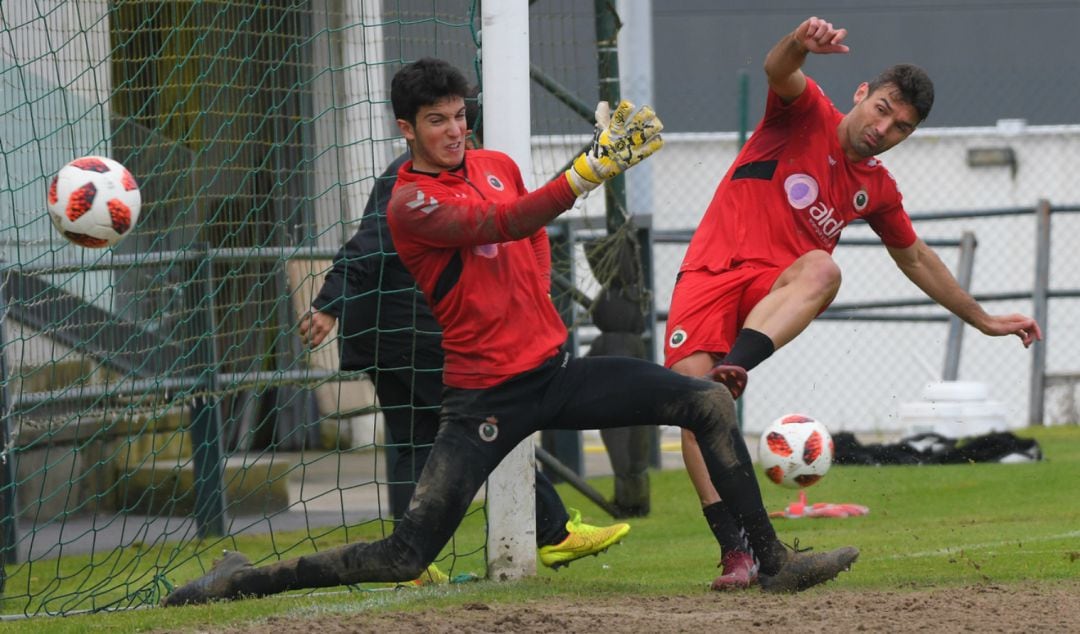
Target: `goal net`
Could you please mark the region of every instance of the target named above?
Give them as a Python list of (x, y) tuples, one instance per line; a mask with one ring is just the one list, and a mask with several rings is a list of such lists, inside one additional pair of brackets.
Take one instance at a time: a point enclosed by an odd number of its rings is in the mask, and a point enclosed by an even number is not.
[[(8, 2), (0, 5), (0, 259), (3, 271), (0, 295), (3, 427), (0, 449), (0, 553), (3, 557), (3, 613), (13, 617), (154, 605), (175, 584), (202, 574), (222, 549), (241, 549), (258, 564), (392, 532), (391, 463), (410, 447), (410, 439), (388, 438), (371, 367), (341, 371), (339, 337), (309, 350), (296, 332), (344, 243), (356, 232), (377, 178), (405, 148), (387, 103), (390, 77), (404, 64), (426, 55), (446, 58), (484, 90), (479, 1), (243, 2), (219, 0)], [(531, 16), (533, 67), (544, 75), (532, 88), (531, 187), (556, 175), (589, 138), (581, 104), (596, 104), (596, 65), (589, 11), (555, 1)], [(91, 250), (68, 244), (50, 224), (44, 194), (48, 181), (63, 164), (80, 155), (113, 156), (135, 174), (142, 192), (142, 214), (132, 233), (113, 249)], [(552, 292), (571, 325), (586, 318), (587, 297), (599, 289), (574, 238), (554, 251), (559, 279)], [(486, 571), (486, 529), (495, 522), (479, 503), (436, 563), (449, 574)], [(602, 195), (569, 214), (575, 231), (607, 234)], [(528, 129), (529, 119), (500, 111)], [(386, 335), (379, 325), (364, 336)]]

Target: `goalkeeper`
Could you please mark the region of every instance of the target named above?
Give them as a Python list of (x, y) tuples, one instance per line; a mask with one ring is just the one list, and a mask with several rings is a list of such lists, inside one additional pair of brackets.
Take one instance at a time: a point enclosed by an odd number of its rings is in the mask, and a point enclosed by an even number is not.
[(567, 332), (548, 295), (550, 258), (544, 226), (572, 206), (577, 198), (662, 148), (661, 123), (650, 108), (619, 103), (606, 129), (598, 130), (591, 148), (576, 159), (565, 175), (530, 193), (525, 190), (519, 170), (508, 156), (491, 150), (466, 150), (465, 78), (442, 60), (424, 58), (400, 70), (392, 80), (391, 99), (399, 128), (410, 145), (412, 160), (401, 167), (389, 207), (389, 224), (399, 256), (416, 279), (443, 330), (444, 380), (440, 429), (407, 511), (390, 537), (371, 543), (355, 543), (255, 568), (241, 553), (228, 553), (208, 573), (171, 593), (163, 603), (173, 605), (265, 595), (296, 589), (415, 579), (450, 540), (477, 492), (500, 461), (522, 440), (540, 429), (581, 429), (644, 425), (679, 425), (695, 433), (714, 485), (744, 528), (760, 562), (762, 590), (793, 593), (833, 578), (853, 563), (859, 552), (851, 547), (820, 553), (789, 550), (779, 542), (764, 507), (747, 448), (738, 429), (733, 398), (724, 386), (675, 373), (647, 361), (623, 357), (572, 358), (564, 349)]
[[(402, 519), (437, 433), (442, 384), (441, 330), (417, 285), (395, 252), (385, 212), (400, 168), (410, 157), (407, 152), (394, 160), (377, 180), (366, 205), (359, 229), (338, 253), (309, 312), (300, 320), (299, 333), (307, 345), (319, 346), (340, 320), (341, 369), (346, 370), (370, 370), (388, 434), (389, 510), (396, 523)], [(536, 538), (541, 564), (555, 568), (604, 550), (623, 539), (630, 528), (625, 522), (599, 528), (583, 523), (578, 512), (569, 513), (549, 479), (536, 470)], [(482, 143), (478, 100), (473, 89), (466, 101), (466, 121), (474, 138)], [(447, 577), (432, 564), (420, 581), (444, 581)]]

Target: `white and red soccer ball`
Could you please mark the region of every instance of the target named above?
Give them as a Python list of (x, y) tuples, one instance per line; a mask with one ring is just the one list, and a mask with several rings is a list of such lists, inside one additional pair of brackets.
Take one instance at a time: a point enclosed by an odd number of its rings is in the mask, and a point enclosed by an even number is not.
[(833, 439), (825, 425), (813, 418), (802, 414), (788, 414), (773, 421), (762, 433), (759, 445), (759, 462), (769, 480), (784, 487), (796, 489), (811, 486), (822, 478), (831, 467), (834, 451)]
[(114, 245), (126, 236), (137, 223), (141, 207), (141, 195), (137, 182), (129, 171), (116, 160), (100, 156), (85, 156), (71, 161), (58, 171), (49, 184), (47, 199), (50, 217), (57, 230), (71, 243), (90, 248), (102, 248)]

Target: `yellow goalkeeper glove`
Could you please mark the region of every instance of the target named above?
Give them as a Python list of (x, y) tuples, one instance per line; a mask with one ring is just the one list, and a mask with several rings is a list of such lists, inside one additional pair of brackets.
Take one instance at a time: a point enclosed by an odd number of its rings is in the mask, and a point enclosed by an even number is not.
[(623, 100), (608, 119), (609, 105), (601, 101), (596, 112), (597, 123), (592, 146), (585, 152), (576, 158), (571, 168), (564, 173), (575, 194), (580, 196), (590, 191), (651, 155), (662, 147), (664, 142), (660, 134), (664, 126), (650, 106), (644, 106), (636, 110), (631, 102)]

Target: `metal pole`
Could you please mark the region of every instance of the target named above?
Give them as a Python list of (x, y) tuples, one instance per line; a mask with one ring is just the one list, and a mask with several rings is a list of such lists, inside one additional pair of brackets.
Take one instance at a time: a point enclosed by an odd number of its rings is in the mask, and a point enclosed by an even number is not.
[[(595, 16), (595, 27), (597, 46), (599, 91), (600, 99), (614, 106), (620, 102), (621, 98), (618, 51), (618, 31), (621, 26), (612, 1), (608, 0), (594, 0)], [(604, 187), (605, 194), (607, 226), (609, 233), (615, 233), (625, 221), (626, 209), (626, 188), (624, 175), (620, 174), (606, 183)]]
[(1035, 278), (1032, 296), (1034, 317), (1042, 329), (1044, 340), (1033, 342), (1032, 368), (1030, 382), (1029, 407), (1029, 426), (1044, 425), (1046, 358), (1047, 339), (1049, 335), (1048, 315), (1050, 267), (1051, 227), (1051, 208), (1048, 200), (1039, 200), (1036, 209), (1037, 228), (1036, 233), (1036, 247)]
[(0, 284), (0, 416), (2, 416), (2, 429), (0, 429), (0, 503), (3, 507), (0, 511), (0, 593), (7, 581), (3, 563), (18, 563), (18, 539), (16, 517), (16, 498), (15, 489), (17, 476), (15, 466), (14, 449), (11, 438), (11, 403), (9, 399), (7, 366), (6, 361), (7, 347), (2, 328), (7, 314), (6, 293), (6, 284)]
[(621, 516), (618, 510), (574, 470), (563, 464), (554, 456), (538, 445), (535, 449), (537, 461), (544, 465), (545, 469), (558, 476), (573, 486), (583, 495), (615, 519)]
[[(738, 134), (737, 141), (739, 151), (743, 148), (748, 137), (749, 121), (749, 74), (745, 69), (741, 69), (737, 72), (738, 84)], [(744, 429), (744, 406), (745, 400), (741, 399), (736, 402), (737, 423), (740, 430)]]
[[(639, 105), (655, 105), (654, 93), (653, 34), (653, 0), (615, 0), (616, 18), (620, 25), (618, 43), (620, 86), (620, 97)], [(654, 162), (650, 160), (639, 164), (626, 177), (626, 209), (628, 216), (637, 219), (640, 215), (655, 214), (654, 189)]]
[(744, 145), (748, 136), (749, 120), (749, 74), (745, 69), (741, 69), (737, 72), (738, 80), (738, 148), (741, 149)]
[[(201, 379), (191, 406), (191, 433), (195, 504), (195, 516), (199, 537), (223, 535), (225, 507), (223, 477), (220, 410), (217, 405), (218, 393), (218, 367), (216, 351), (212, 261), (208, 256), (195, 266), (189, 283), (187, 296), (195, 313), (194, 332), (198, 368)], [(207, 255), (206, 245), (198, 245), (197, 249)]]
[[(958, 377), (964, 322), (955, 315), (951, 315), (949, 322), (949, 332), (946, 344), (946, 353), (942, 378), (946, 381), (955, 381)], [(973, 232), (966, 231), (962, 233), (960, 249), (960, 259), (958, 265), (957, 280), (962, 289), (970, 293), (973, 275), (974, 258), (977, 241)]]
[(568, 89), (534, 65), (530, 65), (530, 78), (555, 98), (580, 116), (589, 124), (593, 123), (594, 112), (592, 108), (586, 104)]
[[(574, 430), (559, 430), (553, 429), (541, 431), (541, 446), (536, 448), (538, 458), (544, 450), (550, 451), (560, 463), (578, 475), (584, 474), (584, 454), (581, 432)], [(573, 228), (570, 222), (560, 221), (547, 228), (551, 247), (552, 279), (574, 279), (574, 261), (573, 257), (575, 240)], [(567, 345), (575, 356), (578, 350), (578, 330), (573, 327), (575, 319), (574, 302), (572, 295), (566, 292), (552, 293), (552, 299), (568, 331)], [(563, 473), (556, 471), (549, 465), (545, 465), (545, 473), (553, 482), (557, 483), (566, 478)]]
[[(614, 106), (622, 100), (619, 59), (618, 34), (623, 25), (619, 17), (616, 5), (612, 0), (594, 0), (596, 41), (597, 45), (599, 90), (600, 99)], [(608, 234), (615, 234), (626, 222), (630, 215), (627, 199), (626, 176), (621, 174), (605, 183), (606, 223)], [(636, 447), (647, 444), (648, 462), (654, 467), (660, 467), (659, 429), (652, 427), (630, 427), (617, 430), (606, 430), (601, 434), (613, 438), (613, 434), (628, 434), (630, 445)], [(642, 276), (642, 285), (651, 292), (651, 279)], [(645, 193), (639, 189), (637, 193), (651, 196), (651, 188), (647, 187)], [(639, 262), (640, 270), (646, 270), (646, 263), (643, 258)], [(638, 65), (645, 63), (638, 59)], [(648, 178), (643, 171), (642, 178)]]

